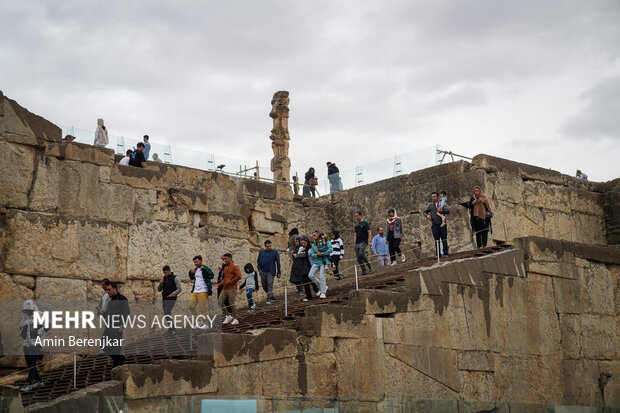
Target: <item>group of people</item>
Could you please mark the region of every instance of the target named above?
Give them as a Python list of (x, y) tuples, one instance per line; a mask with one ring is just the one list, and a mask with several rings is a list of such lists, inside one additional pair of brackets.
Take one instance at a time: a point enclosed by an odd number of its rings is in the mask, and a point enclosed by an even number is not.
[[(339, 169), (335, 163), (327, 162), (327, 176), (330, 186), (330, 193), (335, 193), (343, 190), (343, 184), (339, 173)], [(304, 183), (302, 195), (308, 197), (316, 197), (317, 193), (316, 188), (318, 184), (318, 179), (316, 175), (315, 168), (311, 167), (304, 175)], [(299, 195), (299, 184), (295, 175), (293, 178), (293, 187), (295, 195)]]
[[(143, 142), (139, 142), (134, 150), (126, 150), (126, 156), (122, 158), (119, 162), (120, 165), (140, 167), (145, 168), (146, 166), (146, 161), (149, 160), (151, 146), (148, 135), (143, 135)], [(156, 152), (153, 155), (152, 161), (161, 163), (162, 161)]]

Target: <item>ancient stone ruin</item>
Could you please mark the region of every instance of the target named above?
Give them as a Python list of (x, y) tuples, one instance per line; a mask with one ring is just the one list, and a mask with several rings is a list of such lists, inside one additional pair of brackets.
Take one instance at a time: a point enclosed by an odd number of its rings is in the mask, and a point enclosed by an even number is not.
[(280, 181), (284, 178), (286, 182), (290, 182), (290, 171), (291, 163), (288, 156), (289, 150), (289, 144), (290, 138), (288, 129), (289, 107), (289, 91), (279, 91), (275, 93), (271, 102), (272, 109), (269, 115), (273, 120), (273, 128), (271, 131), (270, 139), (272, 140), (272, 148), (274, 155), (271, 161), (271, 169), (274, 181)]
[[(315, 230), (339, 229), (345, 244), (344, 280), (329, 280), (328, 300), (303, 303), (288, 283), (289, 312), (285, 316), (283, 299), (267, 308), (263, 289), (255, 296), (261, 311), (240, 317), (240, 325), (225, 327), (220, 351), (210, 356), (183, 355), (171, 360), (152, 357), (149, 352), (112, 371), (105, 358), (92, 355), (78, 361), (79, 391), (72, 391), (73, 367), (70, 360), (45, 354), (43, 376), (54, 377), (52, 384), (23, 395), (14, 387), (24, 375), (0, 377), (0, 401), (13, 411), (46, 412), (83, 411), (158, 411), (195, 412), (204, 399), (256, 399), (260, 411), (291, 411), (320, 407), (354, 411), (393, 412), (574, 411), (559, 405), (586, 406), (590, 410), (620, 408), (620, 254), (619, 179), (605, 183), (581, 181), (556, 171), (481, 154), (468, 161), (453, 162), (315, 199), (295, 198), (276, 184), (168, 164), (150, 163), (146, 169), (120, 166), (113, 150), (61, 140), (59, 128), (0, 94), (0, 300), (96, 300), (102, 295), (100, 280), (109, 276), (133, 305), (161, 302), (157, 287), (163, 263), (182, 276), (183, 291), (175, 312), (184, 313), (192, 282), (186, 277), (193, 255), (202, 254), (207, 265), (217, 269), (220, 254), (231, 251), (237, 263), (254, 262), (264, 240), (271, 239), (282, 257), (283, 277), (276, 282), (276, 296), (283, 297), (292, 261), (287, 249), (288, 231), (296, 226), (303, 235)], [(352, 244), (355, 211), (362, 209), (373, 227), (383, 224), (389, 207), (395, 207), (404, 219), (406, 262), (360, 279), (356, 290)], [(452, 257), (438, 264), (433, 258), (433, 240), (423, 213), (432, 190), (445, 188), (453, 201), (448, 226)], [(468, 211), (462, 206), (476, 184), (489, 199), (495, 214), (489, 249), (475, 251)], [(288, 171), (287, 91), (274, 95), (273, 155), (286, 159), (271, 170)], [(0, 364), (2, 375), (24, 369), (24, 359), (7, 352)], [(180, 333), (173, 345), (179, 347), (191, 339), (198, 349), (211, 345), (205, 336)], [(140, 346), (152, 348), (165, 332), (154, 331), (148, 341), (134, 336)], [(16, 327), (1, 317), (0, 332), (12, 332)], [(5, 350), (14, 345), (5, 339)]]

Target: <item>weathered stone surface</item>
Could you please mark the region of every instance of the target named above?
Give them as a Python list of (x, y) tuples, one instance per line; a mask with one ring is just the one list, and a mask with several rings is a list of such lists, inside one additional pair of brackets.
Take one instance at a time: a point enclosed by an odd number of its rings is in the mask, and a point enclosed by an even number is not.
[(381, 338), (383, 333), (381, 323), (383, 319), (378, 319), (372, 316), (366, 316), (362, 310), (358, 308), (333, 305), (318, 305), (306, 308), (306, 314), (315, 319), (315, 331), (317, 336), (332, 337), (367, 338)]
[(36, 159), (37, 166), (32, 188), (29, 194), (29, 203), (28, 208), (36, 211), (53, 212), (58, 208), (59, 168), (59, 162), (56, 158), (38, 155)]
[[(28, 412), (37, 413), (55, 413), (78, 412), (109, 412), (122, 410), (124, 408), (123, 391), (123, 385), (122, 381), (113, 380), (95, 384), (83, 389), (78, 390), (68, 395), (62, 396), (52, 401), (39, 403), (28, 406)], [(101, 406), (104, 410), (99, 410)]]
[(364, 308), (365, 314), (388, 314), (400, 311), (406, 311), (409, 302), (409, 298), (407, 294), (389, 291), (371, 290), (366, 290), (362, 289), (360, 290), (352, 291), (349, 296), (349, 302), (351, 306)]
[(71, 160), (83, 163), (90, 163), (103, 166), (110, 166), (114, 164), (114, 150), (106, 148), (92, 146), (92, 145), (75, 142), (63, 142), (61, 143), (51, 144), (46, 147), (45, 156), (58, 158), (64, 160)]
[(289, 102), (289, 91), (279, 91), (274, 94), (272, 101), (272, 109), (269, 115), (273, 120), (273, 128), (271, 131), (270, 139), (272, 140), (272, 147), (274, 155), (272, 159), (270, 168), (273, 173), (273, 179), (278, 182), (284, 179), (286, 182), (290, 182), (290, 169), (291, 163), (288, 154), (289, 144), (290, 138), (288, 128), (288, 124), (289, 110), (288, 106)]
[(458, 370), (481, 371), (491, 372), (495, 371), (496, 354), (485, 351), (458, 351)]
[(386, 353), (395, 358), (410, 366), (455, 392), (459, 393), (460, 383), (457, 368), (457, 358), (456, 351), (450, 349), (407, 345), (386, 345)]
[(87, 298), (87, 288), (85, 280), (69, 279), (42, 277), (36, 277), (36, 284), (34, 289), (35, 299), (57, 300), (67, 299), (79, 301), (85, 301)]
[(501, 356), (498, 361), (494, 375), (496, 390), (495, 396), (497, 400), (518, 400), (525, 403), (546, 404), (553, 403), (558, 404), (562, 403), (563, 393), (562, 384), (558, 377), (562, 376), (560, 358), (556, 356), (521, 355), (523, 356)]
[(5, 246), (6, 251), (4, 268), (5, 272), (26, 275), (37, 275), (68, 278), (101, 279), (108, 277), (123, 281), (126, 277), (127, 247), (127, 230), (126, 226), (104, 222), (78, 219), (60, 215), (33, 213), (11, 210), (7, 215), (7, 226), (12, 242)]
[(597, 365), (595, 361), (579, 360), (564, 360), (562, 363), (562, 384), (564, 391), (563, 404), (589, 406), (603, 406), (603, 402), (598, 382), (599, 376)]
[(31, 187), (35, 168), (35, 150), (29, 146), (11, 144), (6, 142), (0, 141), (0, 193), (2, 193), (2, 197), (0, 197), (0, 206), (15, 208), (25, 208), (28, 203), (28, 193)]
[(0, 298), (5, 299), (19, 300), (32, 299), (34, 298), (34, 291), (30, 288), (26, 286), (22, 285), (16, 277), (20, 276), (12, 276), (8, 274), (4, 274), (0, 273)]
[(383, 363), (386, 358), (382, 341), (374, 339), (348, 339), (344, 340), (337, 340), (335, 349), (338, 389), (339, 397), (370, 400), (380, 400), (384, 398), (386, 385), (386, 370)]
[[(289, 358), (297, 356), (299, 351), (296, 339), (297, 335), (295, 331), (280, 329), (264, 329), (256, 335), (248, 335), (222, 334), (222, 352), (215, 355), (214, 360), (214, 365), (218, 367), (252, 362), (274, 360), (284, 358)], [(199, 343), (199, 349), (204, 345)]]
[(210, 362), (190, 360), (164, 360), (151, 365), (139, 364), (127, 364), (112, 370), (113, 379), (123, 382), (125, 396), (131, 398), (159, 397), (163, 396), (197, 394), (215, 392), (217, 388), (217, 377)]

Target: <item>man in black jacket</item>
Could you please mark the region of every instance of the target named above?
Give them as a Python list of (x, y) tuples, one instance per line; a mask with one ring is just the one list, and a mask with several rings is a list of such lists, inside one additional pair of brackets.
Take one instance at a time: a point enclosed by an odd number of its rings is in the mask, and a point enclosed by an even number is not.
[[(431, 221), (431, 228), (434, 240), (435, 240), (436, 257), (440, 254), (440, 250), (437, 249), (437, 241), (440, 240), (443, 246), (443, 252), (442, 257), (448, 257), (447, 227), (447, 225), (442, 227), (442, 218), (437, 215), (437, 210), (439, 203), (439, 193), (434, 191), (431, 195), (433, 201), (428, 206), (424, 212), (424, 214), (429, 221)], [(449, 214), (449, 209), (445, 206), (441, 212), (443, 215)]]
[(160, 281), (158, 287), (158, 291), (161, 291), (162, 295), (162, 303), (164, 314), (164, 319), (170, 321), (169, 334), (174, 336), (176, 333), (171, 315), (172, 309), (176, 303), (177, 297), (182, 292), (182, 287), (180, 279), (173, 273), (171, 271), (169, 266), (165, 265), (162, 269), (164, 276)]
[(330, 185), (330, 193), (334, 193), (342, 191), (342, 182), (339, 173), (339, 168), (333, 163), (327, 161), (328, 174), (328, 178)]
[(127, 298), (118, 291), (118, 287), (115, 282), (111, 282), (105, 289), (110, 299), (106, 311), (102, 314), (107, 320), (106, 327), (103, 333), (104, 346), (102, 351), (111, 356), (114, 367), (124, 364), (125, 358), (122, 354), (122, 338), (126, 320), (130, 313), (130, 311)]

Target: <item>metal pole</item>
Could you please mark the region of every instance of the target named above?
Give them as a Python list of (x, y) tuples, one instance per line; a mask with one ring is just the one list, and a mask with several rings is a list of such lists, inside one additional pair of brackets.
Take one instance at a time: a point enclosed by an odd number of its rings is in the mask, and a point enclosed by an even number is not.
[(508, 241), (507, 230), (506, 225), (504, 220), (503, 225), (505, 237), (505, 242), (508, 243)]
[[(149, 325), (151, 324), (150, 313), (150, 311), (147, 312), (147, 317)], [(150, 337), (150, 328), (147, 328), (147, 339), (151, 338)]]
[(571, 242), (573, 242), (573, 235), (571, 232), (570, 237)]
[(284, 287), (285, 297), (284, 301), (285, 305), (285, 316), (288, 316), (288, 304), (287, 289), (287, 285), (285, 282)]
[(193, 349), (193, 328), (194, 327), (190, 328), (190, 336), (189, 340), (190, 346), (190, 351), (194, 350)]
[(355, 280), (356, 290), (360, 289), (359, 288), (358, 283), (358, 277), (357, 264), (354, 265), (355, 275)]
[(73, 374), (73, 388), (77, 388), (76, 383), (77, 372), (76, 359), (76, 353), (74, 350), (73, 357), (73, 365), (74, 369)]
[(436, 248), (437, 262), (440, 263), (440, 241), (438, 240), (436, 240)]

